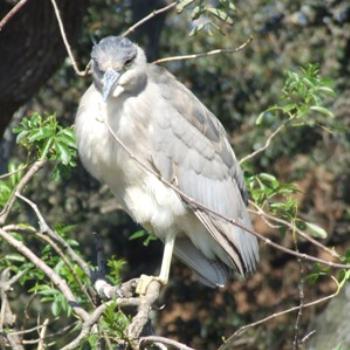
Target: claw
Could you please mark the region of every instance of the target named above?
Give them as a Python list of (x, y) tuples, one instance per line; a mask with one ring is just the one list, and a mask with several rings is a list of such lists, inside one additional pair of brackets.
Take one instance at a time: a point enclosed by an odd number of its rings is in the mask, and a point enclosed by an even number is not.
[(136, 293), (141, 296), (146, 295), (147, 291), (148, 288), (151, 283), (151, 282), (156, 281), (161, 284), (163, 285), (167, 284), (159, 277), (155, 276), (150, 276), (142, 274), (140, 277), (136, 287)]

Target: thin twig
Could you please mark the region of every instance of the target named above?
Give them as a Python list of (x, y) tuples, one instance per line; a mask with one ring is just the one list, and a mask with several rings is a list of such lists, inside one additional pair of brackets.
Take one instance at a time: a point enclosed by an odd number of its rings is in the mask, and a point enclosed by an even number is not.
[[(241, 335), (249, 329), (264, 323), (273, 319), (298, 310), (302, 307), (298, 305), (288, 309), (278, 312), (272, 314), (255, 322), (251, 323), (240, 328), (231, 335), (226, 341), (218, 350), (228, 350), (232, 349), (231, 344), (235, 337)], [(302, 306), (304, 309), (318, 304), (323, 303), (337, 296), (340, 290), (339, 289), (334, 293), (329, 295), (310, 302), (306, 303)]]
[(6, 14), (0, 22), (0, 32), (10, 19), (26, 4), (28, 0), (20, 0), (19, 2), (15, 4), (11, 10)]
[[(40, 230), (42, 233), (46, 233), (53, 241), (61, 245), (66, 252), (69, 257), (82, 269), (87, 276), (90, 276), (90, 268), (87, 262), (86, 262), (73, 250), (69, 244), (48, 225), (37, 205), (32, 201), (22, 195), (18, 191), (14, 194), (25, 202), (32, 208), (35, 213), (37, 217), (39, 222)], [(7, 230), (16, 229), (20, 229), (20, 227), (14, 225), (5, 226)]]
[(122, 35), (123, 37), (127, 36), (133, 32), (139, 27), (145, 23), (146, 22), (150, 20), (154, 17), (164, 12), (168, 11), (173, 8), (177, 5), (177, 1), (175, 1), (163, 7), (156, 10), (154, 10), (146, 16), (134, 24), (125, 31)]
[(316, 333), (316, 330), (313, 330), (309, 332), (301, 339), (300, 343), (303, 344), (313, 335)]
[(78, 66), (77, 62), (75, 58), (68, 40), (67, 37), (62, 19), (59, 9), (57, 5), (56, 0), (50, 0), (54, 9), (55, 14), (58, 24), (62, 38), (63, 42), (69, 57), (73, 66), (73, 68), (76, 74), (82, 77), (86, 77), (88, 75), (89, 65), (89, 63), (84, 70), (85, 71), (81, 71)]
[[(53, 230), (50, 227), (45, 220), (38, 207), (35, 203), (26, 197), (16, 192), (16, 196), (29, 205), (35, 213), (38, 219), (41, 232), (34, 231), (35, 235), (52, 246), (52, 247), (61, 258), (72, 274), (75, 280), (90, 302), (92, 306), (93, 304), (92, 299), (87, 290), (83, 285), (80, 279), (75, 272), (74, 268), (61, 249), (56, 243), (58, 241), (62, 244), (61, 242), (64, 241), (63, 245), (67, 253), (75, 262), (79, 261), (79, 265), (87, 275), (89, 277), (89, 271), (85, 262), (82, 263), (82, 259), (78, 255), (63, 239), (59, 241), (58, 237), (62, 238)], [(68, 251), (66, 246), (70, 248)], [(43, 234), (45, 232), (47, 236)]]
[(0, 180), (2, 180), (18, 173), (24, 170), (27, 166), (28, 165), (24, 165), (24, 166), (17, 169), (13, 171), (0, 175)]
[(21, 193), (24, 188), (27, 184), (32, 178), (47, 162), (48, 161), (44, 159), (40, 159), (33, 163), (33, 164), (29, 169), (28, 171), (19, 182), (18, 184), (11, 195), (9, 199), (0, 213), (0, 225), (4, 224), (13, 205), (16, 199), (15, 193)]
[(269, 137), (267, 139), (264, 145), (250, 154), (249, 154), (241, 159), (239, 163), (241, 164), (253, 158), (259, 154), (265, 151), (270, 145), (272, 141), (285, 127), (289, 120), (288, 120), (279, 125), (279, 126), (275, 131), (271, 133)]
[(52, 282), (62, 293), (65, 297), (72, 308), (75, 312), (82, 320), (86, 320), (89, 316), (87, 312), (81, 307), (76, 298), (67, 284), (65, 280), (61, 278), (58, 274), (41, 259), (36, 255), (26, 246), (22, 242), (18, 240), (1, 228), (0, 229), (0, 237), (4, 239), (8, 243), (29, 260), (38, 268), (45, 273), (45, 274)]
[(247, 232), (253, 235), (261, 240), (266, 244), (279, 250), (290, 255), (296, 256), (309, 261), (316, 262), (335, 268), (348, 269), (350, 268), (350, 264), (335, 263), (303, 253), (298, 253), (293, 250), (280, 245), (267, 238), (253, 230), (241, 224), (235, 220), (227, 217), (217, 212), (198, 202), (189, 196), (172, 183), (163, 178), (161, 175), (145, 164), (134, 155), (119, 137), (115, 134), (113, 130), (107, 121), (104, 121), (111, 135), (114, 139), (124, 150), (129, 156), (129, 157), (137, 162), (143, 170), (153, 175), (164, 184), (175, 191), (184, 201), (191, 206), (198, 209), (202, 210), (215, 216), (233, 225), (238, 227)]
[(42, 325), (43, 326), (40, 332), (39, 337), (39, 341), (38, 345), (37, 350), (45, 350), (46, 346), (45, 345), (45, 340), (47, 328), (49, 321), (49, 320), (50, 319), (46, 318)]
[(292, 230), (295, 230), (296, 233), (314, 245), (323, 250), (329, 254), (333, 257), (340, 259), (340, 255), (333, 249), (329, 248), (310, 236), (300, 229), (294, 224), (294, 225), (285, 220), (276, 217), (272, 215), (265, 212), (262, 208), (252, 201), (250, 199), (249, 203), (257, 209), (257, 211), (255, 211), (251, 209), (249, 211), (254, 214), (266, 219), (270, 220), (285, 226)]
[(221, 49), (216, 49), (206, 52), (201, 53), (184, 55), (178, 56), (167, 57), (159, 59), (158, 59), (151, 63), (157, 64), (174, 61), (184, 60), (195, 59), (203, 57), (213, 56), (214, 55), (226, 53), (230, 54), (238, 52), (244, 49), (253, 39), (252, 37), (251, 37), (242, 44), (239, 47), (230, 49), (231, 48)]
[[(299, 265), (300, 273), (300, 277), (298, 285), (300, 303), (299, 304), (300, 307), (298, 311), (294, 327), (294, 331), (293, 350), (298, 350), (299, 348), (300, 343), (299, 336), (299, 330), (301, 319), (303, 314), (303, 310), (305, 301), (304, 288), (304, 280), (305, 268), (302, 260), (298, 257), (297, 260)], [(292, 235), (295, 246), (295, 250), (299, 253), (298, 241), (297, 236), (295, 228)], [(295, 224), (292, 226), (296, 227)]]
[(99, 319), (108, 306), (115, 301), (110, 301), (103, 304), (102, 304), (93, 311), (85, 320), (82, 326), (82, 328), (78, 336), (71, 342), (62, 348), (62, 350), (72, 350), (77, 349), (83, 340), (88, 336), (93, 325), (97, 323)]
[(169, 345), (177, 349), (182, 350), (194, 350), (193, 348), (189, 347), (188, 346), (177, 341), (162, 337), (158, 336), (148, 336), (140, 338), (140, 339), (139, 345), (140, 343), (140, 348), (142, 349), (144, 348), (143, 345), (155, 343), (162, 343), (166, 345)]

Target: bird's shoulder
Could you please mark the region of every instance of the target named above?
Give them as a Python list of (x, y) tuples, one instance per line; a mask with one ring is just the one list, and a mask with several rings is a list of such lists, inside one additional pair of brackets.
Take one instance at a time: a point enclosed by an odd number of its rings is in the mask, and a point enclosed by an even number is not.
[(166, 104), (166, 108), (162, 109), (162, 113), (158, 116), (159, 132), (155, 134), (154, 142), (158, 144), (159, 155), (163, 154), (161, 162), (168, 165), (168, 174), (170, 165), (169, 158), (176, 162), (176, 168), (181, 168), (185, 171), (193, 169), (204, 177), (218, 179), (231, 178), (232, 184), (238, 187), (245, 202), (247, 202), (247, 194), (241, 169), (230, 144), (225, 129), (217, 117), (184, 85), (172, 74), (164, 68), (153, 64), (148, 64), (148, 78), (157, 85), (160, 96)]

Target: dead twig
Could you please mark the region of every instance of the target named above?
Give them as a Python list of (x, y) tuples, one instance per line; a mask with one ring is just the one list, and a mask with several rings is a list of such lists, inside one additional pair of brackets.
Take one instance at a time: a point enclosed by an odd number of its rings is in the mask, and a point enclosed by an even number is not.
[(207, 57), (220, 54), (230, 54), (238, 52), (244, 49), (253, 39), (252, 37), (251, 37), (242, 44), (236, 48), (230, 48), (216, 49), (206, 52), (201, 53), (184, 55), (178, 56), (167, 57), (159, 59), (151, 63), (157, 64), (174, 61), (184, 60), (195, 59), (205, 57)]
[(65, 47), (72, 64), (75, 72), (78, 76), (85, 77), (88, 75), (90, 65), (88, 64), (84, 70), (82, 71), (80, 70), (77, 62), (75, 58), (67, 37), (64, 26), (63, 22), (56, 0), (50, 0), (52, 4), (58, 24), (62, 38)]
[(168, 11), (173, 8), (177, 5), (177, 1), (175, 1), (163, 7), (156, 10), (154, 10), (146, 16), (134, 24), (125, 31), (122, 35), (123, 37), (127, 36), (132, 33), (139, 27), (156, 16), (167, 11)]
[(242, 164), (247, 161), (250, 160), (259, 154), (265, 151), (270, 145), (272, 141), (286, 126), (289, 121), (290, 120), (288, 120), (279, 125), (279, 126), (275, 131), (271, 133), (269, 137), (267, 139), (264, 145), (250, 154), (249, 154), (241, 159), (239, 163)]
[(22, 7), (26, 4), (28, 0), (20, 0), (19, 2), (15, 4), (11, 10), (6, 14), (0, 22), (0, 32), (10, 19), (18, 12), (19, 12)]

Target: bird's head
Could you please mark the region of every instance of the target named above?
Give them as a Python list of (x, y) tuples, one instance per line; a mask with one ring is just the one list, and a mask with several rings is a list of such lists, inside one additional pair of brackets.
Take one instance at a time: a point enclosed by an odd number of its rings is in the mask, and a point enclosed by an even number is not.
[(91, 53), (92, 71), (95, 86), (101, 93), (105, 101), (111, 96), (117, 97), (121, 93), (127, 89), (132, 87), (138, 84), (145, 79), (143, 71), (146, 63), (146, 58), (143, 50), (127, 38), (118, 36), (110, 36), (103, 39), (98, 43), (94, 45)]

